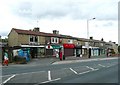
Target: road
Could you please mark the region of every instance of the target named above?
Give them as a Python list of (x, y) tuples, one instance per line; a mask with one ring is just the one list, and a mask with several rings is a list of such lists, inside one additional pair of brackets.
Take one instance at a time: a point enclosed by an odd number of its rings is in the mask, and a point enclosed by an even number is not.
[(13, 66), (3, 67), (2, 72), (3, 75), (1, 76), (2, 78), (2, 84), (9, 83), (33, 83), (31, 84), (36, 85), (44, 83), (118, 83), (118, 58), (116, 58), (111, 59), (106, 59), (93, 61), (79, 62), (59, 64), (53, 64), (41, 66), (38, 65), (34, 66), (23, 66), (25, 65), (19, 66)]

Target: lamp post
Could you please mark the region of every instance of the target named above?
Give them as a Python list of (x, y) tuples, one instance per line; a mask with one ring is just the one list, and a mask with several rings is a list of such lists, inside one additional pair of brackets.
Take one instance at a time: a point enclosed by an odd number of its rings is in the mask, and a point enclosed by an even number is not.
[(88, 38), (87, 47), (87, 53), (88, 51), (87, 55), (88, 53), (88, 57), (89, 59), (91, 55), (89, 51), (89, 21), (92, 20), (97, 19), (95, 18), (90, 18), (92, 19), (87, 19), (87, 40)]

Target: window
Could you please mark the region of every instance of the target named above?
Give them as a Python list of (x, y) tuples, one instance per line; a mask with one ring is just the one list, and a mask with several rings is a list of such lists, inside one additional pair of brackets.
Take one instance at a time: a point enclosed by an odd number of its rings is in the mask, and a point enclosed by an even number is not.
[(33, 36), (30, 36), (30, 42), (33, 42)]
[(52, 42), (54, 43), (54, 38), (52, 38)]
[(73, 40), (69, 39), (68, 42), (69, 43), (73, 43)]
[(38, 42), (38, 38), (39, 37), (35, 36), (35, 42)]
[(59, 38), (57, 38), (51, 37), (51, 43), (59, 43)]
[(59, 41), (57, 40), (59, 39), (55, 38), (56, 39), (56, 43)]
[(38, 42), (38, 36), (30, 36), (30, 42)]

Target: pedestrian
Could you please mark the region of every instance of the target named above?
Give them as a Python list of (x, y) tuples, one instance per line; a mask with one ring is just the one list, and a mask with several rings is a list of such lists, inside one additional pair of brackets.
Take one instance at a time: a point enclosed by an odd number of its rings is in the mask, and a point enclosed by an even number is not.
[(61, 50), (59, 56), (60, 60), (62, 60), (62, 52)]
[(4, 54), (4, 60), (3, 65), (7, 65), (8, 67), (9, 58), (8, 57), (8, 53), (6, 51)]

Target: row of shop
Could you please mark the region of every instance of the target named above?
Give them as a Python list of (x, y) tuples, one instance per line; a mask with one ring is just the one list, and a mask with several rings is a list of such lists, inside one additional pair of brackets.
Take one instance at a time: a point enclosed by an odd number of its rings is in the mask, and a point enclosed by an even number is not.
[[(62, 55), (66, 56), (64, 57), (74, 56), (78, 57), (82, 56), (86, 56), (87, 54), (87, 47), (79, 45), (69, 44), (65, 44), (61, 45), (57, 44), (53, 44), (49, 45), (37, 46), (24, 45), (20, 46), (25, 49), (26, 48), (30, 48), (26, 50), (29, 50), (29, 55), (30, 53), (31, 58), (46, 57), (54, 57), (59, 58), (60, 52), (62, 52)], [(98, 56), (104, 54), (105, 54), (105, 49), (101, 49), (98, 47), (93, 47), (89, 48), (89, 49), (91, 56)]]
[[(13, 60), (15, 56), (24, 57), (26, 58), (26, 61), (28, 61), (33, 58), (48, 57), (54, 57), (59, 58), (60, 56), (60, 52), (62, 52), (62, 56), (67, 57), (74, 56), (79, 57), (83, 57), (87, 55), (87, 47), (79, 45), (69, 44), (57, 45), (59, 44), (53, 44), (49, 45), (45, 45), (37, 46), (23, 45), (19, 46), (21, 47), (8, 48), (4, 48), (3, 51), (4, 53), (4, 50), (8, 50), (9, 58), (11, 62)], [(106, 54), (106, 50), (105, 49), (101, 49), (97, 47), (90, 47), (90, 50), (89, 48), (91, 56), (95, 56), (104, 55)]]

